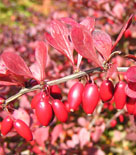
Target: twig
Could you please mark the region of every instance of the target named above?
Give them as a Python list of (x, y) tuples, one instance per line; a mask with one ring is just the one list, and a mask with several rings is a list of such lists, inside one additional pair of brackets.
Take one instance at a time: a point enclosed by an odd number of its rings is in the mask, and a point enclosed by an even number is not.
[(116, 119), (118, 117), (125, 112), (125, 109), (123, 109), (119, 111), (106, 123), (106, 128), (109, 128), (110, 126), (111, 121)]
[(96, 113), (94, 117), (90, 123), (89, 125), (89, 129), (91, 129), (95, 123), (98, 118), (100, 113), (101, 113), (103, 105), (105, 104), (101, 102), (98, 107)]
[[(91, 73), (99, 73), (103, 71), (104, 70), (100, 67), (96, 67), (98, 68), (93, 68), (85, 71), (81, 71), (77, 73), (72, 74), (59, 79), (54, 80), (46, 82), (47, 86), (48, 84), (49, 86), (58, 84), (66, 82), (66, 81), (82, 77)], [(36, 91), (34, 90), (42, 89), (43, 85), (38, 85), (28, 88), (23, 88), (16, 94), (12, 96), (7, 99), (6, 100), (4, 105), (2, 106), (6, 107), (8, 104), (10, 102), (16, 99), (24, 94), (25, 94), (29, 92)], [(119, 67), (117, 68), (119, 72), (126, 72), (128, 68), (129, 67)]]

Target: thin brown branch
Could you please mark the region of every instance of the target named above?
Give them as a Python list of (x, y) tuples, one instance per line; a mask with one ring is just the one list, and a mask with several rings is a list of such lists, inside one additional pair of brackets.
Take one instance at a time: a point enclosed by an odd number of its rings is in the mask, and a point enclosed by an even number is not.
[[(92, 73), (99, 73), (103, 71), (104, 70), (100, 67), (96, 67), (98, 68), (93, 68), (85, 71), (81, 71), (77, 73), (72, 74), (59, 79), (54, 80), (46, 82), (47, 85), (52, 86), (50, 85), (55, 85), (66, 82), (66, 81), (79, 78)], [(42, 89), (43, 85), (38, 85), (28, 88), (23, 88), (16, 94), (12, 96), (7, 99), (6, 100), (4, 105), (2, 106), (6, 107), (8, 104), (10, 102), (16, 99), (24, 94), (25, 94), (29, 92), (36, 91), (34, 90)], [(120, 72), (124, 72), (129, 68), (125, 67), (118, 67), (118, 71)]]
[(116, 119), (118, 117), (125, 112), (125, 109), (121, 109), (123, 110), (119, 110), (110, 120), (106, 123), (106, 128), (109, 128), (110, 126), (111, 121)]

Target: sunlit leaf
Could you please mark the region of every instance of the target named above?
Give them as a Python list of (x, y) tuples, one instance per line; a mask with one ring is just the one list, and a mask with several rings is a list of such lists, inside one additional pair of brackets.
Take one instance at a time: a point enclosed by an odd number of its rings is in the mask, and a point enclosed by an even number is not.
[(45, 76), (45, 68), (47, 61), (47, 50), (48, 52), (47, 45), (42, 41), (41, 41), (37, 42), (37, 44), (35, 54), (36, 61), (38, 66), (39, 66), (40, 72), (40, 81), (44, 80)]
[(109, 59), (107, 58), (109, 57), (111, 53), (112, 43), (111, 37), (105, 32), (101, 30), (94, 30), (92, 34), (93, 42), (95, 47), (98, 51), (99, 52), (100, 52), (105, 59)]
[(51, 35), (47, 33), (45, 33), (45, 38), (48, 43), (55, 48), (60, 52), (69, 58), (69, 59), (72, 63), (73, 64), (74, 64), (73, 55), (73, 47), (69, 39), (69, 32), (67, 28), (63, 23), (58, 20), (53, 20), (51, 24)]
[(136, 66), (133, 66), (129, 68), (126, 73), (127, 80), (131, 82), (136, 82)]
[(4, 52), (1, 56), (3, 60), (3, 61), (5, 64), (8, 70), (14, 73), (14, 74), (28, 77), (32, 77), (32, 75), (29, 69), (24, 61), (20, 56), (13, 52)]
[(82, 21), (81, 20), (80, 24), (83, 25), (91, 32), (94, 30), (95, 24), (95, 19), (92, 17), (87, 17)]
[(74, 26), (73, 28), (72, 26), (71, 37), (72, 41), (74, 45), (74, 47), (79, 54), (88, 59), (94, 62), (96, 65), (101, 66), (101, 64), (98, 58), (98, 55), (97, 55), (93, 45), (93, 41), (91, 35), (91, 33), (86, 29), (84, 29), (79, 26), (77, 27), (78, 26)]

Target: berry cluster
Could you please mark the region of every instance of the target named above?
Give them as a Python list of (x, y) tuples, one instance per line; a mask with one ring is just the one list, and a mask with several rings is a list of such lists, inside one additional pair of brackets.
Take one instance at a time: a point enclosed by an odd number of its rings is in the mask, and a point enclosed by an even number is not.
[(132, 110), (132, 105), (134, 106), (134, 99), (128, 98), (125, 92), (126, 83), (122, 81), (120, 81), (116, 84), (115, 89), (111, 80), (107, 79), (101, 83), (100, 90), (99, 90), (97, 85), (94, 83), (88, 83), (84, 86), (81, 82), (76, 82), (70, 89), (68, 95), (68, 100), (63, 103), (61, 100), (62, 99), (61, 92), (60, 88), (56, 85), (50, 87), (50, 93), (47, 93), (47, 94), (43, 91), (42, 91), (36, 95), (35, 96), (32, 100), (31, 103), (31, 107), (36, 110), (35, 111), (37, 117), (40, 123), (45, 126), (49, 125), (50, 123), (53, 119), (55, 114), (58, 120), (65, 123), (68, 118), (68, 112), (73, 112), (78, 110), (80, 105), (82, 105), (82, 107), (85, 113), (89, 115), (93, 114), (94, 111), (100, 100), (100, 98), (103, 102), (105, 104), (111, 100), (113, 98), (115, 102), (116, 109), (123, 109), (126, 103), (126, 106), (129, 114), (135, 114), (131, 111), (135, 109), (133, 108)]
[(19, 119), (15, 120), (10, 116), (6, 116), (8, 117), (4, 118), (1, 124), (1, 134), (5, 136), (6, 135), (11, 131), (13, 127), (14, 127), (18, 134), (24, 138), (28, 141), (31, 141), (33, 138), (32, 133), (30, 129), (27, 124), (23, 121)]

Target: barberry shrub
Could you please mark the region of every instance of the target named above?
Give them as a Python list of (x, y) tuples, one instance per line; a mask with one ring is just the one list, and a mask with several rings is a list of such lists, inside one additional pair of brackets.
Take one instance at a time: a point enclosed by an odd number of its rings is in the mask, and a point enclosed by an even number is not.
[[(79, 23), (69, 17), (52, 20), (50, 24), (50, 32), (44, 32), (44, 41), (37, 41), (35, 45), (35, 62), (29, 67), (22, 57), (15, 52), (5, 51), (0, 55), (0, 85), (19, 88), (17, 93), (9, 97), (0, 97), (0, 105), (1, 111), (5, 113), (6, 117), (2, 121), (0, 126), (1, 134), (4, 138), (17, 135), (23, 138), (30, 146), (30, 151), (37, 153), (47, 153), (54, 154), (55, 148), (58, 152), (61, 148), (64, 152), (70, 148), (78, 147), (82, 150), (84, 146), (88, 147), (92, 145), (91, 141), (96, 143), (107, 128), (116, 128), (118, 124), (116, 118), (119, 116), (120, 123), (124, 124), (124, 117), (120, 114), (125, 113), (130, 116), (131, 114), (135, 119), (136, 109), (136, 78), (135, 74), (136, 70), (136, 66), (128, 67), (130, 69), (118, 68), (117, 63), (115, 64), (112, 59), (116, 54), (120, 54), (120, 52), (114, 50), (123, 35), (128, 38), (128, 29), (132, 21), (133, 14), (131, 15), (122, 29), (114, 44), (109, 34), (103, 30), (95, 28), (95, 19), (91, 17), (87, 17)], [(59, 68), (63, 70), (63, 67), (71, 66), (73, 74), (66, 75), (54, 67), (51, 68), (51, 58), (48, 53), (49, 45), (59, 52), (59, 55), (63, 55), (67, 57)], [(100, 118), (101, 113), (107, 116), (108, 110), (115, 113), (114, 118), (109, 119), (108, 121)], [(113, 75), (115, 72), (120, 77), (120, 73), (123, 77), (122, 80), (119, 78), (119, 82), (117, 83)], [(89, 70), (83, 70), (81, 69), (86, 61), (85, 58), (88, 62)], [(24, 99), (21, 99), (28, 104), (23, 107), (24, 104), (17, 104), (20, 96)], [(55, 147), (55, 143), (59, 137), (60, 144), (60, 148)], [(136, 60), (136, 57), (131, 55), (127, 55), (126, 58)], [(56, 75), (53, 76), (49, 69), (55, 70)], [(77, 118), (78, 127), (77, 128), (73, 122)], [(49, 151), (45, 149), (45, 143), (49, 147)], [(127, 72), (124, 74), (121, 73), (123, 69)], [(69, 85), (68, 80), (73, 80)], [(72, 132), (71, 127), (76, 127)], [(28, 101), (28, 97), (30, 99), (31, 105)], [(63, 82), (63, 90), (62, 85), (58, 85)], [(84, 117), (79, 117), (82, 113)], [(73, 137), (69, 141), (69, 137)], [(74, 79), (78, 79), (75, 82)], [(42, 147), (38, 147), (39, 144)]]

